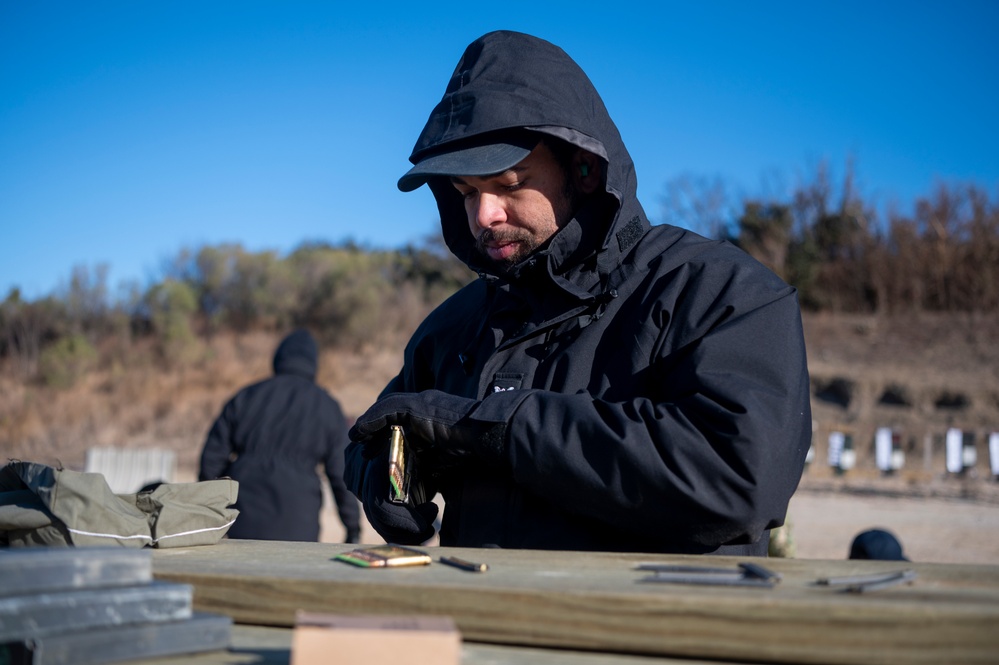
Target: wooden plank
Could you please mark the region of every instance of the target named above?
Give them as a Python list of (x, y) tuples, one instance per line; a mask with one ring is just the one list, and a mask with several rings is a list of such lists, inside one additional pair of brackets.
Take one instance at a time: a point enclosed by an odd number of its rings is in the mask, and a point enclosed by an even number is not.
[(231, 626), (229, 648), (225, 650), (206, 652), (197, 654), (122, 662), (118, 665), (290, 665), (292, 630), (284, 628), (253, 626), (235, 624)]
[(919, 574), (914, 584), (868, 594), (847, 594), (813, 584), (817, 578), (889, 571), (900, 568), (899, 562), (770, 560), (765, 563), (784, 576), (774, 589), (656, 584), (641, 583), (644, 573), (633, 568), (642, 562), (735, 567), (739, 559), (630, 554), (429, 548), (435, 558), (445, 554), (490, 564), (488, 573), (470, 573), (442, 565), (403, 569), (362, 569), (332, 560), (350, 545), (226, 540), (213, 547), (161, 550), (154, 553), (154, 576), (195, 585), (195, 608), (225, 614), (242, 623), (291, 626), (296, 609), (351, 614), (440, 614), (452, 616), (467, 641), (667, 656), (790, 663), (922, 663), (995, 662), (999, 640), (999, 566), (954, 566), (903, 562)]
[(32, 638), (25, 642), (31, 665), (95, 665), (133, 659), (169, 656), (185, 654), (185, 662), (196, 652), (226, 649), (230, 644), (231, 618), (219, 615), (199, 614), (187, 620), (113, 626)]
[[(229, 650), (124, 662), (119, 665), (290, 665), (292, 629), (236, 624), (232, 626)], [(461, 665), (705, 665), (703, 660), (649, 658), (644, 656), (638, 656), (487, 644), (465, 642), (462, 646)], [(713, 661), (711, 665), (739, 665), (731, 662)]]
[(154, 582), (140, 586), (103, 589), (84, 589), (52, 593), (0, 597), (0, 642), (21, 640), (71, 631), (132, 623), (189, 619), (192, 613), (192, 588), (186, 584)]
[(0, 596), (6, 596), (74, 589), (138, 585), (152, 581), (152, 559), (150, 550), (103, 547), (85, 547), (47, 548), (37, 548), (0, 549)]

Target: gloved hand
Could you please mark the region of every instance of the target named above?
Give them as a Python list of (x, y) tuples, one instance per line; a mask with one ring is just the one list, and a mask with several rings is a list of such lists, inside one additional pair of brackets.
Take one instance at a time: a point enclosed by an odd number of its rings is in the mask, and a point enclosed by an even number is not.
[(363, 442), (377, 454), (381, 452), (378, 446), (388, 440), (387, 427), (394, 425), (402, 426), (407, 440), (420, 459), (422, 471), (440, 471), (464, 464), (474, 458), (487, 463), (502, 462), (506, 447), (506, 423), (475, 419), (475, 412), (480, 402), (472, 399), (460, 397), (437, 390), (427, 390), (419, 393), (392, 393), (381, 399), (356, 421), (349, 433), (351, 441)]
[(366, 516), (373, 527), (387, 542), (404, 545), (419, 545), (430, 539), (436, 533), (433, 524), (439, 509), (436, 503), (428, 502), (415, 506), (392, 503), (389, 499), (388, 450), (367, 462), (359, 494)]

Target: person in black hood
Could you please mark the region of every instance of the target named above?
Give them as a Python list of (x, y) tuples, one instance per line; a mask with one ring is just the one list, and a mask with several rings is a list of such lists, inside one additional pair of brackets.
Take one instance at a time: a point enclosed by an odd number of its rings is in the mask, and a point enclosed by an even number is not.
[(438, 203), (444, 239), (452, 252), (481, 276), (432, 311), (407, 344), (401, 371), (351, 429), (344, 476), (375, 529), (389, 541), (407, 544), (426, 542), (433, 534), (438, 508), (431, 500), (400, 505), (388, 500), (387, 444), (390, 425), (400, 425), (415, 452), (426, 498), (441, 493), (445, 508), (439, 532), (441, 545), (549, 549), (766, 555), (770, 529), (781, 524), (802, 472), (810, 438), (809, 382), (797, 292), (738, 248), (668, 225), (651, 226), (636, 196), (637, 180), (632, 160), (594, 87), (579, 66), (559, 47), (530, 35), (498, 30), (469, 44), (409, 157), (414, 166), (397, 184), (405, 192), (427, 183)]
[(307, 330), (296, 330), (284, 338), (276, 350), (273, 361), (274, 376), (241, 389), (225, 405), (209, 432), (201, 456), (199, 480), (229, 477), (239, 482), (238, 498), (235, 507), (240, 514), (228, 533), (229, 538), (301, 541), (318, 541), (320, 533), (321, 483), (316, 467), (323, 464), (346, 536), (346, 542), (357, 543), (360, 535), (360, 508), (343, 481), (343, 460), (347, 437), (347, 425), (338, 402), (325, 390), (315, 383), (318, 359), (317, 343)]

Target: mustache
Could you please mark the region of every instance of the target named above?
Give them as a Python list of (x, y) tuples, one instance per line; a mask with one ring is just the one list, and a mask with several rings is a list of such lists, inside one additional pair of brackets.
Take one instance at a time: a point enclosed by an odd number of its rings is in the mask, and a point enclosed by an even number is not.
[(530, 234), (522, 230), (512, 229), (501, 232), (498, 232), (492, 229), (486, 229), (476, 237), (475, 242), (476, 249), (480, 252), (485, 253), (486, 247), (500, 245), (515, 242), (522, 242), (530, 239)]

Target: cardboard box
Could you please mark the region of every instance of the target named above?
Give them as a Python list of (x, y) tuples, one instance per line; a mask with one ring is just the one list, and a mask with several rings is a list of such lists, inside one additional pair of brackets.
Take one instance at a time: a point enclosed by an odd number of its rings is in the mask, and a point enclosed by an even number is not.
[(325, 665), (334, 661), (339, 665), (371, 665), (377, 663), (403, 662), (407, 665), (460, 665), (461, 637), (451, 617), (433, 616), (347, 616), (298, 612), (292, 638), (291, 665)]

